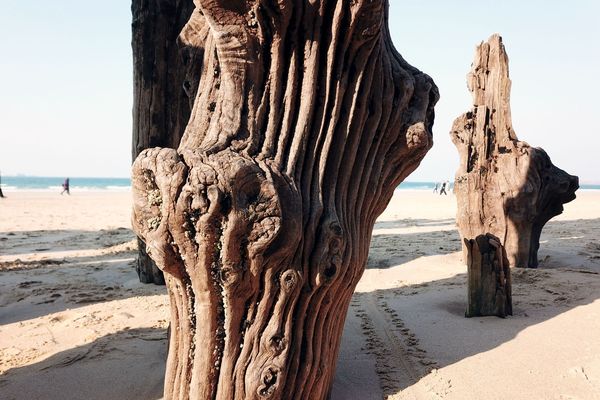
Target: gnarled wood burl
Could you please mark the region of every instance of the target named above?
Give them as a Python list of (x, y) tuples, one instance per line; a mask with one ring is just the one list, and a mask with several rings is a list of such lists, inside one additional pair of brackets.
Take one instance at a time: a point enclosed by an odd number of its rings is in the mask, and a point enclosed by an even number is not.
[(141, 153), (133, 166), (134, 227), (147, 243), (149, 253), (164, 272), (171, 301), (171, 337), (165, 385), (166, 399), (325, 399), (330, 391), (344, 320), (352, 292), (365, 267), (372, 229), (377, 216), (383, 211), (398, 184), (416, 168), (432, 144), (433, 107), (439, 96), (431, 78), (406, 63), (393, 47), (387, 29), (387, 0), (243, 1), (233, 0), (196, 0), (197, 8), (179, 38), (187, 49), (202, 50), (201, 75), (190, 72), (187, 85), (194, 92), (192, 113), (178, 149), (154, 148)]

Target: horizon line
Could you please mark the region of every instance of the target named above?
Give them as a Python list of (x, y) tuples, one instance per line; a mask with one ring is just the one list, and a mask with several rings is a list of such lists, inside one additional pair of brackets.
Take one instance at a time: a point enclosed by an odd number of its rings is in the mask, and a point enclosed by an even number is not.
[[(131, 176), (63, 176), (46, 176), (40, 175), (18, 174), (14, 175), (0, 175), (1, 177), (6, 178), (50, 178), (63, 179), (67, 178), (72, 179), (80, 179), (84, 178), (95, 179), (131, 179)], [(399, 184), (406, 183), (431, 183), (442, 182), (445, 180), (405, 180)], [(600, 185), (600, 181), (581, 180), (579, 185)]]

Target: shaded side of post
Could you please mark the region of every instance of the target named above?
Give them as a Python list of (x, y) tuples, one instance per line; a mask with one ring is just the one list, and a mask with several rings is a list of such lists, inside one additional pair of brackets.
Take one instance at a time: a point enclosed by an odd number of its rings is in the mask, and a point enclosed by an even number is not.
[(465, 317), (492, 316), (505, 317), (512, 314), (512, 297), (510, 267), (506, 252), (499, 239), (490, 234), (478, 236), (474, 239), (463, 239), (467, 250), (468, 284), (468, 304)]
[[(191, 88), (186, 86), (186, 54), (181, 53), (177, 41), (178, 36), (194, 9), (193, 0), (132, 0), (132, 43), (134, 70), (134, 91), (132, 153), (133, 160), (145, 149), (155, 147), (178, 147), (190, 114), (190, 102), (187, 91)], [(163, 273), (148, 255), (144, 241), (138, 237), (138, 257), (136, 261), (136, 270), (141, 282), (165, 285)]]

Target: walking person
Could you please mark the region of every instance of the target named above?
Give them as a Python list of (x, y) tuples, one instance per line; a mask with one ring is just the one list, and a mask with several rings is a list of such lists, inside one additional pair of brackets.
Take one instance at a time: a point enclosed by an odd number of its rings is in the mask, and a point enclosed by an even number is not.
[(449, 182), (445, 181), (441, 184), (441, 186), (439, 194), (442, 195), (442, 194), (447, 195), (446, 189)]
[(436, 183), (434, 188), (433, 190), (433, 194), (434, 194), (438, 193), (439, 185), (439, 183)]
[(62, 196), (65, 192), (69, 195), (70, 195), (70, 189), (69, 178), (66, 178), (63, 184), (62, 183), (63, 191), (61, 193)]
[(5, 198), (5, 196), (3, 194), (1, 186), (1, 172), (0, 175), (0, 198)]

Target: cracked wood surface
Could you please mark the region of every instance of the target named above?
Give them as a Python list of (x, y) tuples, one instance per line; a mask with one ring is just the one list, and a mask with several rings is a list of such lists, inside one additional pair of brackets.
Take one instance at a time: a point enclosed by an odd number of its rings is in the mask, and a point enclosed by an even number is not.
[[(578, 186), (578, 179), (553, 165), (545, 151), (518, 140), (512, 126), (510, 107), (510, 96), (511, 82), (509, 78), (508, 59), (501, 37), (495, 34), (477, 47), (471, 70), (467, 77), (467, 83), (473, 97), (473, 108), (455, 120), (450, 135), (460, 154), (460, 163), (455, 180), (455, 190), (458, 205), (457, 222), (462, 239), (471, 240), (480, 235), (492, 234), (497, 237), (505, 248), (511, 266), (522, 267), (538, 267), (537, 255), (541, 230), (550, 219), (563, 212), (563, 204), (573, 200)], [(467, 249), (463, 244), (463, 257), (467, 260)]]
[(151, 148), (140, 153), (133, 166), (134, 228), (145, 240), (150, 255), (164, 272), (171, 302), (171, 337), (165, 384), (165, 399), (325, 399), (330, 391), (346, 313), (353, 290), (364, 270), (374, 221), (385, 208), (398, 184), (417, 167), (432, 145), (433, 108), (439, 96), (431, 78), (405, 62), (392, 45), (387, 26), (387, 0), (254, 1), (195, 0), (196, 9), (178, 38), (184, 50), (203, 57), (190, 57), (184, 80), (192, 109), (179, 148)]

